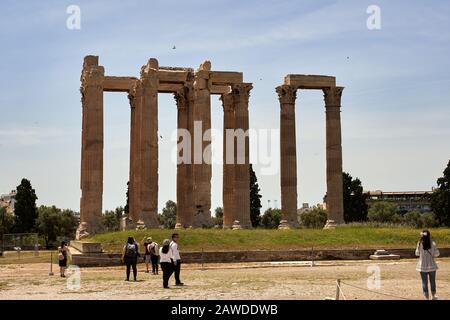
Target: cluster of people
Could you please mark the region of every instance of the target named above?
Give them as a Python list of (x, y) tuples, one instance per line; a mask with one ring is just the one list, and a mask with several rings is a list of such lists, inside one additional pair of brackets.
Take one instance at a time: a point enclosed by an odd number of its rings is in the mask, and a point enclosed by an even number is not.
[[(160, 263), (163, 274), (163, 288), (169, 288), (169, 280), (173, 273), (175, 276), (175, 285), (180, 286), (185, 285), (180, 281), (181, 261), (181, 256), (178, 248), (179, 234), (174, 233), (171, 240), (167, 239), (164, 240), (161, 247), (150, 237), (144, 238), (143, 242), (144, 250), (143, 259), (146, 266), (146, 273), (150, 273), (149, 265), (152, 265), (152, 275), (159, 275), (159, 265)], [(133, 271), (133, 275), (134, 281), (137, 281), (137, 266), (138, 260), (141, 256), (138, 243), (133, 237), (128, 237), (127, 243), (124, 245), (122, 255), (122, 261), (126, 266), (126, 281), (130, 280), (131, 268)]]
[[(152, 265), (152, 275), (159, 275), (159, 264), (163, 273), (163, 288), (169, 288), (169, 281), (173, 273), (174, 274), (176, 286), (182, 286), (183, 284), (180, 279), (181, 263), (181, 258), (178, 245), (179, 237), (179, 233), (174, 233), (171, 240), (167, 239), (164, 240), (161, 247), (150, 237), (144, 238), (143, 242), (144, 250), (143, 260), (146, 266), (146, 273), (149, 273), (149, 266)], [(426, 299), (436, 300), (436, 272), (438, 268), (435, 259), (440, 253), (435, 243), (431, 238), (430, 230), (423, 230), (420, 234), (420, 239), (417, 244), (415, 253), (419, 258), (416, 269), (421, 275), (423, 294)], [(138, 260), (141, 256), (139, 249), (139, 245), (133, 237), (128, 237), (127, 243), (123, 246), (122, 261), (126, 266), (126, 281), (130, 281), (130, 274), (132, 268), (134, 281), (137, 281), (137, 266)], [(60, 276), (65, 278), (65, 272), (67, 265), (67, 244), (63, 241), (58, 248), (58, 254), (60, 270)], [(428, 283), (430, 284), (431, 296)]]

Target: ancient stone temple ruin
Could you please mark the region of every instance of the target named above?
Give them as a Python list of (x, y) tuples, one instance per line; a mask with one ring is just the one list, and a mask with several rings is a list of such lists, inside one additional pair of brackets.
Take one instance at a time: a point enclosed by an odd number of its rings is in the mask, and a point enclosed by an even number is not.
[[(248, 110), (249, 95), (252, 85), (243, 81), (243, 74), (239, 72), (211, 71), (211, 62), (205, 61), (195, 72), (192, 68), (160, 67), (157, 60), (152, 58), (141, 69), (140, 78), (107, 76), (97, 56), (85, 56), (81, 78), (82, 112), (81, 188), (80, 211), (80, 225), (77, 231), (77, 239), (101, 230), (103, 186), (103, 151), (104, 143), (103, 126), (103, 92), (124, 92), (129, 96), (131, 115), (129, 193), (129, 215), (134, 227), (158, 227), (157, 213), (158, 193), (158, 93), (170, 93), (174, 95), (177, 107), (177, 127), (191, 132), (192, 138), (191, 150), (199, 146), (200, 152), (189, 152), (180, 156), (188, 161), (177, 164), (177, 227), (201, 227), (211, 224), (211, 150), (208, 146), (210, 142), (193, 136), (195, 126), (199, 123), (202, 137), (211, 127), (211, 95), (219, 95), (223, 105), (224, 117), (224, 129), (241, 129), (247, 133), (249, 125)], [(224, 150), (223, 181), (223, 193), (224, 227), (231, 227), (237, 220), (242, 228), (250, 227), (249, 154), (248, 136), (246, 136), (244, 161), (225, 162), (226, 154)], [(237, 144), (236, 138), (228, 142), (224, 133), (224, 149), (230, 143)], [(235, 151), (233, 157), (237, 156)]]
[[(158, 93), (174, 94), (177, 108), (177, 128), (190, 134), (190, 147), (179, 150), (178, 157), (184, 160), (177, 163), (176, 185), (177, 203), (177, 228), (200, 227), (211, 225), (211, 155), (210, 140), (204, 138), (211, 127), (211, 95), (219, 95), (222, 102), (224, 115), (223, 130), (223, 220), (224, 228), (251, 228), (250, 216), (249, 130), (249, 94), (253, 84), (243, 82), (243, 74), (239, 72), (213, 71), (209, 60), (202, 63), (198, 69), (174, 67), (161, 67), (153, 57), (141, 68), (140, 77), (128, 77), (106, 76), (97, 56), (85, 56), (81, 77), (82, 117), (81, 182), (80, 223), (77, 232), (78, 239), (101, 230), (103, 187), (104, 111), (103, 92), (122, 92), (127, 94), (130, 102), (131, 124), (130, 139), (129, 200), (129, 228), (158, 228)], [(282, 221), (279, 228), (297, 227), (297, 164), (295, 118), (295, 104), (297, 89), (321, 89), (325, 95), (326, 129), (327, 194), (326, 201), (328, 216), (327, 228), (343, 223), (342, 164), (340, 101), (343, 88), (336, 85), (334, 76), (287, 75), (283, 85), (276, 88), (280, 103), (280, 136)], [(243, 152), (228, 150), (239, 150), (239, 137), (226, 135), (227, 129), (246, 133), (241, 140)], [(178, 141), (185, 139), (179, 135)]]
[(324, 91), (326, 122), (326, 174), (327, 186), (326, 205), (328, 216), (328, 220), (325, 228), (333, 227), (344, 222), (343, 209), (342, 151), (340, 110), (343, 87), (336, 87), (336, 77), (311, 75), (291, 75), (285, 77), (284, 84), (276, 88), (280, 103), (280, 151), (281, 157), (280, 161), (281, 201), (281, 220), (280, 228), (285, 228), (298, 226), (297, 209), (297, 162), (295, 116), (295, 103), (298, 90), (317, 89)]

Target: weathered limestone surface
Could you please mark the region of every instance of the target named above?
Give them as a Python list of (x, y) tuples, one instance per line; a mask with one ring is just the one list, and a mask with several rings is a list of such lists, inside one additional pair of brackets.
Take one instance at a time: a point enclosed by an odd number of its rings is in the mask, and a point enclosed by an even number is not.
[(297, 210), (297, 172), (296, 139), (295, 112), (296, 88), (288, 85), (283, 85), (276, 88), (279, 97), (280, 105), (280, 152), (281, 156), (280, 163), (281, 187), (281, 219), (283, 223), (280, 228), (298, 227)]
[(242, 83), (244, 84), (233, 85), (232, 90), (235, 113), (235, 130), (241, 130), (246, 135), (243, 141), (244, 145), (240, 145), (239, 136), (236, 140), (235, 151), (235, 159), (236, 159), (234, 167), (235, 171), (234, 176), (235, 183), (234, 190), (234, 220), (238, 220), (243, 228), (251, 228), (250, 211), (250, 190), (249, 153), (249, 139), (248, 132), (249, 126), (248, 107), (250, 90), (252, 89), (252, 85), (248, 83)]
[[(181, 141), (186, 138), (183, 136), (179, 136), (178, 145), (185, 147), (178, 151), (182, 162), (177, 164), (177, 223), (180, 227), (187, 228), (192, 226), (194, 215), (192, 193), (193, 186), (192, 181), (192, 168), (191, 164), (192, 160), (191, 154), (192, 150), (190, 141)], [(178, 129), (180, 129), (191, 132), (192, 113), (193, 103), (193, 75), (191, 74), (188, 78), (185, 85), (180, 90), (175, 93), (175, 99), (177, 104), (178, 116), (177, 114)]]
[[(194, 102), (193, 119), (196, 125), (201, 125), (201, 133), (202, 137), (199, 137), (194, 127), (194, 133), (193, 138), (195, 151), (193, 156), (194, 160), (193, 169), (194, 211), (193, 227), (200, 227), (210, 225), (211, 221), (211, 177), (212, 173), (211, 166), (211, 156), (210, 135), (206, 134), (211, 128), (211, 115), (210, 92), (210, 79), (209, 79), (211, 67), (210, 62), (206, 60), (195, 74), (194, 89)], [(202, 152), (197, 151), (202, 149)]]
[(332, 228), (344, 222), (343, 208), (342, 163), (341, 122), (340, 116), (341, 98), (343, 87), (336, 87), (336, 77), (311, 75), (287, 75), (282, 86), (275, 88), (279, 96), (281, 109), (280, 114), (280, 127), (281, 183), (282, 219), (279, 228), (283, 229), (298, 225), (297, 216), (297, 184), (295, 118), (295, 101), (297, 89), (322, 89), (325, 97), (326, 123), (326, 161), (327, 183), (327, 195), (326, 199), (328, 218), (325, 228)]
[[(84, 62), (81, 80), (81, 86), (83, 113), (81, 163), (81, 184), (82, 196), (80, 200), (81, 221), (77, 233), (78, 240), (100, 230), (101, 226), (103, 181), (103, 91), (128, 93), (130, 105), (130, 134), (129, 219), (122, 221), (125, 229), (133, 228), (141, 229), (158, 226), (157, 213), (158, 205), (158, 92), (173, 93), (177, 102), (178, 114), (178, 129), (188, 129), (191, 136), (190, 154), (182, 157), (187, 162), (177, 164), (177, 198), (178, 210), (176, 227), (181, 228), (210, 226), (211, 222), (211, 139), (210, 135), (211, 123), (211, 94), (227, 95), (224, 102), (224, 129), (239, 129), (248, 132), (248, 101), (251, 84), (243, 83), (243, 74), (239, 72), (211, 71), (211, 62), (205, 61), (195, 73), (192, 68), (159, 67), (158, 61), (152, 58), (141, 69), (140, 78), (130, 77), (105, 76), (103, 67), (98, 66), (98, 56), (86, 56)], [(247, 135), (244, 140), (243, 159), (241, 163), (224, 165), (224, 204), (226, 213), (224, 217), (226, 227), (232, 227), (234, 221), (240, 221), (241, 227), (250, 227), (249, 174), (249, 140)], [(238, 141), (230, 139), (235, 152)], [(231, 156), (231, 162), (239, 160), (234, 152)]]
[(142, 90), (142, 107), (140, 128), (141, 134), (141, 147), (140, 151), (141, 159), (141, 188), (140, 192), (141, 196), (140, 202), (142, 206), (139, 219), (148, 227), (158, 227), (157, 211), (158, 199), (158, 105), (158, 63), (156, 59), (150, 59), (147, 65), (143, 67), (141, 72)]
[(85, 57), (81, 79), (82, 110), (83, 114), (82, 121), (82, 139), (81, 162), (81, 185), (80, 214), (80, 225), (77, 231), (78, 238), (82, 238), (88, 234), (93, 234), (101, 229), (103, 180), (103, 92), (104, 68), (98, 65), (98, 57), (92, 56)]
[(341, 98), (343, 87), (333, 87), (323, 89), (325, 101), (326, 117), (326, 155), (327, 169), (326, 173), (327, 179), (327, 196), (326, 200), (328, 215), (328, 222), (327, 226), (344, 223), (343, 204), (343, 189), (342, 166), (342, 153), (341, 130), (341, 121), (340, 116)]
[(336, 87), (336, 81), (335, 77), (319, 75), (294, 75), (290, 74), (285, 77), (284, 85), (289, 85), (297, 89), (321, 89), (331, 87)]
[(234, 139), (227, 139), (227, 130), (234, 130), (235, 126), (235, 112), (233, 94), (230, 92), (222, 94), (221, 99), (223, 106), (224, 113), (223, 136), (223, 185), (222, 189), (223, 209), (223, 228), (231, 228), (235, 219), (234, 212), (235, 212), (234, 207), (235, 202), (234, 198), (235, 190), (235, 173), (234, 154), (228, 155), (227, 150), (234, 149)]

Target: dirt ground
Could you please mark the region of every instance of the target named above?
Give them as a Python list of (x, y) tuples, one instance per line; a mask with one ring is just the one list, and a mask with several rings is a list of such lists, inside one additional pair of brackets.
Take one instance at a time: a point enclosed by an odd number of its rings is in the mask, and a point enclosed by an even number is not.
[[(53, 265), (54, 276), (49, 276), (49, 263), (9, 264), (0, 265), (0, 300), (13, 299), (163, 299), (317, 299), (335, 298), (336, 293), (336, 279), (341, 279), (342, 294), (339, 299), (422, 299), (421, 286), (419, 274), (415, 270), (416, 260), (402, 260), (385, 262), (363, 261), (340, 261), (318, 262), (312, 267), (310, 262), (261, 263), (200, 265), (183, 265), (181, 274), (185, 287), (175, 287), (173, 276), (170, 280), (171, 289), (162, 289), (162, 277), (144, 273), (144, 264), (139, 264), (138, 282), (126, 282), (123, 267), (93, 268), (80, 268), (79, 284), (73, 280), (76, 276), (76, 272), (70, 272), (67, 278), (60, 278), (57, 265)], [(450, 299), (450, 258), (443, 258), (439, 260), (439, 269), (437, 275), (437, 288), (439, 299)], [(375, 287), (371, 287), (373, 292), (366, 291), (368, 287), (368, 280), (373, 271), (379, 270), (380, 278), (380, 288), (376, 288), (376, 283), (369, 280)], [(397, 297), (382, 295), (387, 294)]]

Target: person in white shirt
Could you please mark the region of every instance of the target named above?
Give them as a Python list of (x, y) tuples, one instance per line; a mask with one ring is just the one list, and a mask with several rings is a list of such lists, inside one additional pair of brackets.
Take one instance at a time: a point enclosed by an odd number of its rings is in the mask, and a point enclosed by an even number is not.
[(416, 268), (420, 273), (422, 281), (422, 286), (423, 292), (425, 299), (429, 300), (428, 281), (428, 277), (429, 279), (431, 288), (432, 300), (436, 300), (436, 271), (438, 268), (434, 258), (439, 256), (439, 251), (436, 246), (435, 242), (431, 240), (431, 235), (428, 230), (424, 230), (420, 233), (421, 237), (417, 245), (415, 253), (419, 258)]
[(172, 233), (172, 241), (170, 244), (173, 254), (173, 259), (175, 278), (175, 284), (176, 286), (180, 286), (185, 285), (181, 282), (180, 278), (181, 260), (181, 259), (178, 247), (179, 234), (178, 233), (174, 233), (173, 235)]
[(160, 248), (159, 253), (161, 268), (163, 272), (163, 288), (169, 288), (168, 283), (171, 276), (174, 270), (173, 269), (173, 253), (170, 244), (170, 240), (166, 238), (163, 242), (163, 246)]

